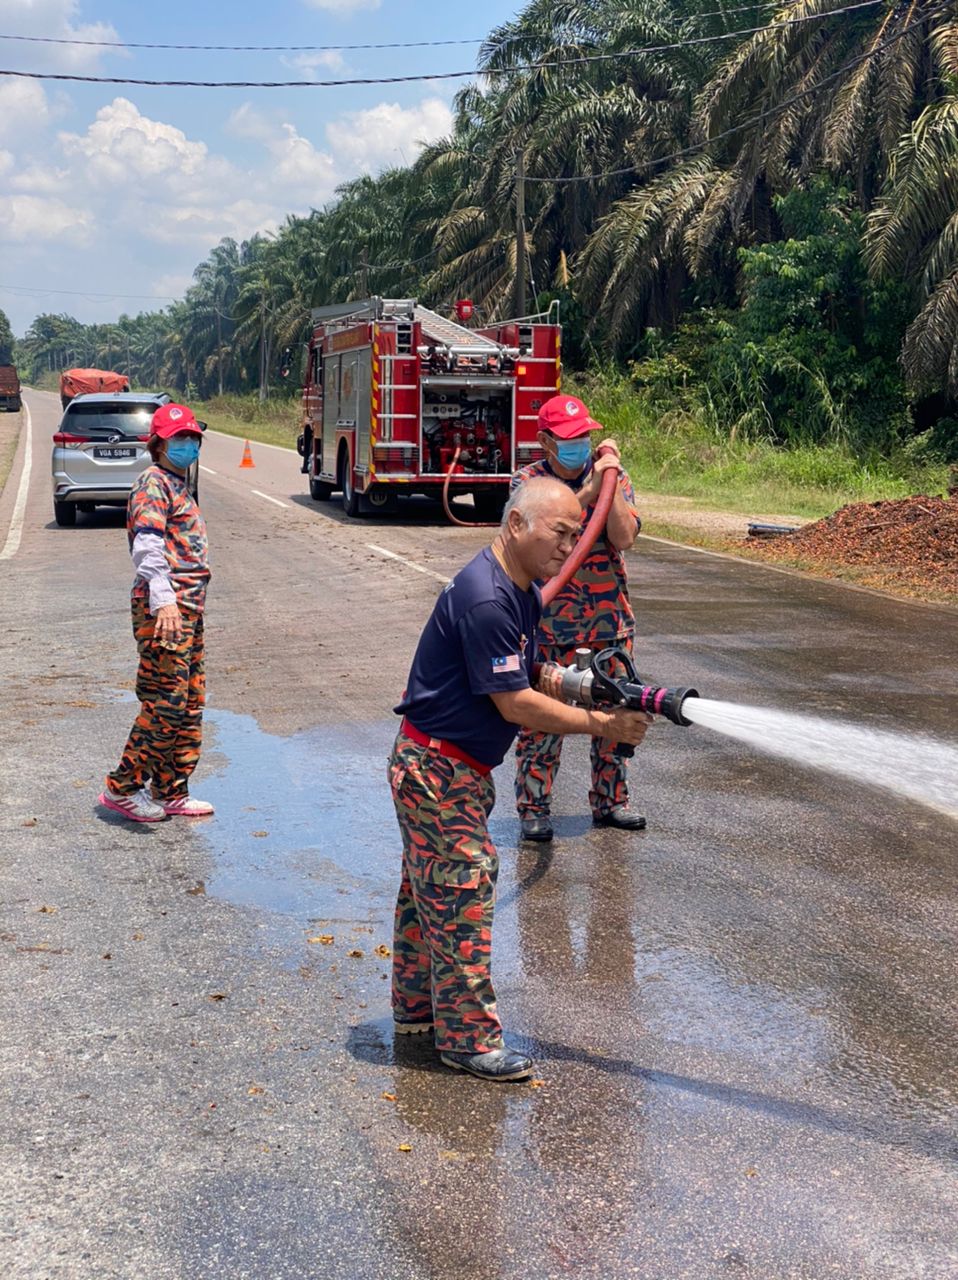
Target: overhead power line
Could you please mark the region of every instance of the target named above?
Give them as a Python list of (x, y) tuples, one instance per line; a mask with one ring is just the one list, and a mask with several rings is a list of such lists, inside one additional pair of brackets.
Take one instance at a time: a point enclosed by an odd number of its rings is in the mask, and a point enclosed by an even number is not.
[(64, 295), (91, 298), (103, 298), (113, 300), (137, 300), (148, 299), (156, 301), (176, 301), (177, 299), (170, 295), (105, 293), (89, 290), (68, 290), (57, 288), (28, 287), (6, 284), (0, 284), (0, 290), (39, 296), (52, 295)]
[(74, 39), (0, 33), (0, 39), (30, 43), (88, 47), (110, 49), (133, 49), (211, 52), (291, 52), (298, 53), (382, 50), (452, 46), (483, 43), (482, 39), (456, 39), (404, 42), (322, 45), (202, 45)]
[(436, 72), (384, 77), (363, 77), (321, 80), (269, 81), (221, 81), (167, 80), (111, 76), (93, 76), (70, 73), (34, 72), (0, 69), (0, 76), (69, 82), (130, 85), (147, 87), (250, 88), (312, 88), (394, 84), (472, 78), (478, 75), (502, 75), (556, 68), (569, 68), (582, 65), (621, 60), (637, 56), (667, 52), (736, 39), (829, 18), (883, 4), (887, 0), (861, 0), (854, 4), (756, 27), (692, 38), (665, 44), (636, 47), (629, 50), (520, 64), (489, 72), (474, 68), (460, 71)]
[[(444, 47), (485, 44), (489, 37), (418, 41), (346, 44), (312, 45), (204, 45), (152, 42), (113, 41), (0, 33), (0, 40), (49, 45), (111, 49), (135, 49), (189, 52), (255, 52), (288, 53), (341, 52)], [(720, 9), (705, 13), (688, 15), (687, 21), (698, 21), (706, 18), (727, 16), (775, 6), (779, 0), (755, 0), (754, 3), (734, 8)], [(526, 35), (517, 35), (496, 43), (495, 48), (530, 38)]]
[(592, 181), (638, 173), (648, 169), (667, 164), (708, 148), (716, 143), (777, 115), (795, 103), (818, 93), (821, 89), (862, 63), (876, 56), (914, 30), (926, 23), (928, 18), (950, 7), (950, 0), (926, 11), (920, 18), (904, 27), (863, 54), (853, 59), (815, 85), (791, 95), (775, 106), (754, 115), (741, 122), (709, 138), (670, 154), (616, 170), (599, 173), (555, 177), (525, 176), (526, 183), (564, 184)]

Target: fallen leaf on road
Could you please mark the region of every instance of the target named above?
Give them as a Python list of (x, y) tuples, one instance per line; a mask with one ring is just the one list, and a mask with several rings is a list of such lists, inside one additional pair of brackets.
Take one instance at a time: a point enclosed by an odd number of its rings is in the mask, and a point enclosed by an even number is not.
[(56, 914), (59, 909), (54, 906), (44, 905), (38, 908), (38, 913), (45, 914)]
[(390, 1092), (384, 1092), (380, 1095), (383, 1100), (392, 1101), (392, 1102), (396, 1101), (396, 1095)]
[(141, 941), (145, 939), (145, 935), (141, 932), (137, 932), (132, 935), (132, 940), (137, 941)]
[(227, 994), (223, 992), (216, 992), (208, 995), (208, 999), (212, 1001), (222, 1001), (227, 998)]
[(381, 944), (375, 948), (375, 954), (383, 958), (391, 957), (391, 951), (389, 947), (383, 944)]
[(261, 1095), (265, 1093), (265, 1087), (256, 1085), (254, 1085), (248, 1088), (248, 1095), (252, 1096), (255, 1095)]
[(331, 945), (335, 940), (334, 935), (328, 934), (321, 934), (307, 937), (307, 943), (314, 944)]
[(757, 1169), (753, 1168), (745, 1169), (745, 1176), (749, 1178), (753, 1178), (757, 1176)]
[(543, 1079), (532, 1079), (530, 1082), (530, 1088), (540, 1088), (545, 1086), (547, 1082)]
[(346, 954), (351, 958), (363, 958), (364, 952), (360, 949), (352, 949)]
[(38, 825), (39, 819), (35, 817), (33, 817), (23, 821), (21, 824), (23, 827), (28, 828), (34, 827)]
[(264, 830), (256, 830), (251, 833), (253, 837), (262, 838), (267, 837), (269, 833)]
[(192, 887), (186, 890), (187, 895), (197, 896), (205, 895), (206, 891), (205, 882), (200, 880)]
[(401, 1152), (407, 1153), (412, 1151), (412, 1145), (405, 1143), (398, 1145), (397, 1150)]

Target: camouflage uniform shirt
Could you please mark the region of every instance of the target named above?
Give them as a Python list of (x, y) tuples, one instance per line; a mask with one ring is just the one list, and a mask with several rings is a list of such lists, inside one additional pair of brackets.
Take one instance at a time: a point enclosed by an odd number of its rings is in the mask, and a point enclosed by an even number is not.
[[(603, 531), (573, 579), (543, 612), (539, 628), (539, 641), (542, 646), (565, 651), (580, 646), (605, 647), (632, 636), (634, 631), (634, 615), (629, 598), (627, 572), (624, 554), (613, 546)], [(591, 464), (582, 475), (571, 480), (557, 476), (545, 458), (519, 469), (513, 476), (510, 488), (514, 490), (530, 479), (541, 477), (559, 479), (577, 493), (592, 476)], [(623, 470), (618, 477), (619, 488), (639, 527), (642, 523), (636, 511), (634, 489), (628, 476)], [(583, 510), (583, 527), (593, 515), (594, 505)]]
[[(208, 564), (208, 544), (205, 522), (195, 499), (190, 492), (186, 479), (158, 465), (151, 465), (140, 475), (130, 495), (127, 511), (127, 529), (131, 551), (137, 534), (144, 533), (159, 535), (162, 539), (177, 603), (180, 608), (201, 612), (204, 608), (207, 584), (211, 576)], [(134, 599), (149, 602), (149, 582), (137, 575), (132, 593)]]

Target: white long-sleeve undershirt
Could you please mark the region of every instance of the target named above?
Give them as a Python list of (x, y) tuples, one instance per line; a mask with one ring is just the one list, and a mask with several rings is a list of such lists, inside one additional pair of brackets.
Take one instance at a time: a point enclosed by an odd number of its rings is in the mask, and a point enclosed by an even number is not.
[(155, 614), (162, 606), (176, 603), (176, 594), (171, 582), (170, 571), (164, 548), (164, 539), (160, 534), (148, 532), (138, 532), (133, 539), (132, 556), (137, 578), (148, 582), (150, 614)]

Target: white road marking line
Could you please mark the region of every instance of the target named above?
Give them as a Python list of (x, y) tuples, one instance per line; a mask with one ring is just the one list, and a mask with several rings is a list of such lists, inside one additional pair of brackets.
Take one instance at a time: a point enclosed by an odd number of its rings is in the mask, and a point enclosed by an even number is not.
[(399, 562), (416, 571), (431, 577), (444, 584), (448, 583), (450, 579), (401, 556), (389, 550), (374, 544), (366, 544), (368, 548), (380, 555)]
[(23, 400), (22, 405), (26, 415), (26, 430), (24, 462), (19, 487), (6, 542), (0, 554), (0, 560), (11, 559), (16, 553), (20, 545), (32, 465), (32, 419), (28, 404)]
[(251, 490), (252, 493), (284, 509), (288, 508), (288, 504), (285, 503), (260, 491), (255, 490)]
[(199, 469), (204, 472), (210, 475), (215, 476), (219, 474), (214, 470), (199, 463)]

